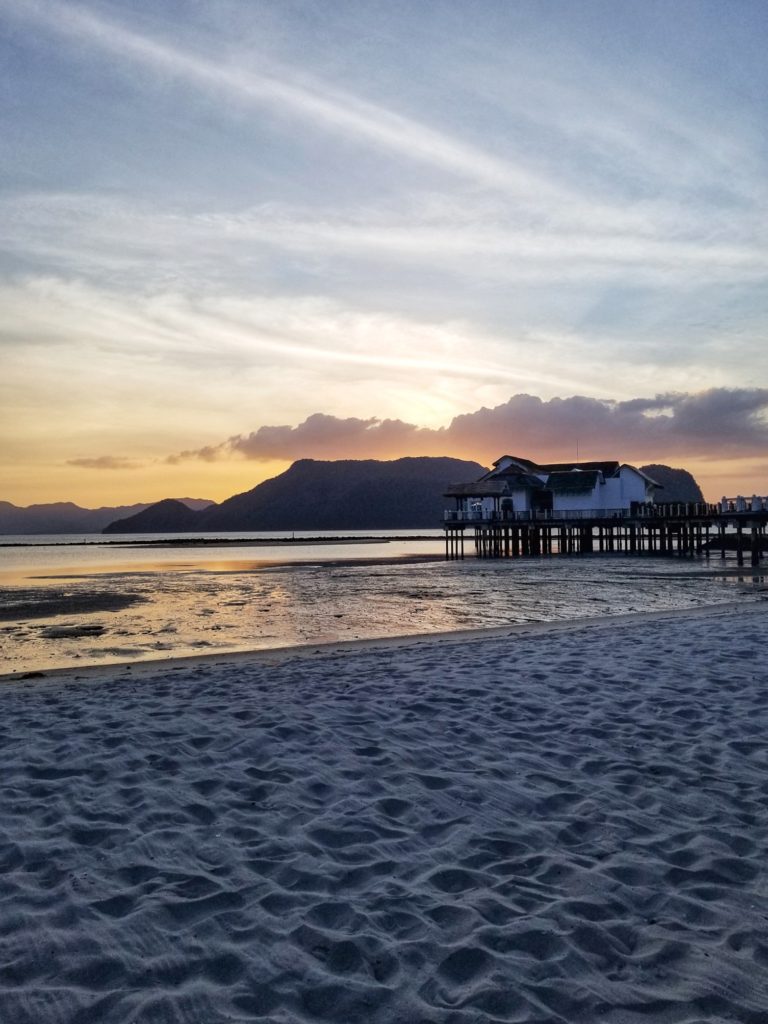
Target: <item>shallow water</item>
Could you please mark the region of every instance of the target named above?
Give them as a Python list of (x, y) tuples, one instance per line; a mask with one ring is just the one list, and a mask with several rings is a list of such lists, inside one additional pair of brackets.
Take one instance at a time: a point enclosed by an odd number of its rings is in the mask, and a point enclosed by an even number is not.
[(164, 567), (174, 570), (204, 563), (221, 564), (239, 561), (249, 565), (259, 562), (331, 561), (342, 558), (383, 557), (389, 558), (417, 554), (440, 554), (444, 549), (442, 530), (399, 530), (395, 531), (326, 531), (199, 534), (189, 538), (179, 534), (112, 535), (108, 538), (101, 534), (0, 536), (0, 585), (9, 584), (17, 572), (23, 578), (34, 578), (36, 570), (40, 573), (87, 570), (94, 573)]
[(19, 672), (56, 667), (402, 635), (690, 607), (718, 603), (762, 592), (765, 569), (741, 570), (719, 559), (640, 558), (622, 555), (490, 560), (443, 561), (440, 534), (433, 539), (371, 543), (358, 539), (345, 543), (198, 546), (92, 545), (41, 544), (0, 548), (0, 672)]

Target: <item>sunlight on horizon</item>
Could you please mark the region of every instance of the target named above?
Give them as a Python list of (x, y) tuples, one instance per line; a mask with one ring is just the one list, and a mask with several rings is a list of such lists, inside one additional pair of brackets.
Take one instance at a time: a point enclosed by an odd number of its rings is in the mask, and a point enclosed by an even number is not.
[(724, 6), (715, 2), (542, 4), (534, 0), (392, 6), (361, 0), (276, 6), (216, 0), (179, 13), (176, 1), (0, 0), (0, 47), (6, 72), (0, 278), (0, 499), (20, 503), (73, 500), (92, 507), (176, 496), (223, 498), (277, 474), (297, 459), (447, 455), (487, 463), (509, 450), (541, 461), (568, 458), (578, 435), (584, 456), (683, 466), (695, 473), (709, 495), (768, 489), (768, 408), (766, 172), (766, 22), (760, 5)]

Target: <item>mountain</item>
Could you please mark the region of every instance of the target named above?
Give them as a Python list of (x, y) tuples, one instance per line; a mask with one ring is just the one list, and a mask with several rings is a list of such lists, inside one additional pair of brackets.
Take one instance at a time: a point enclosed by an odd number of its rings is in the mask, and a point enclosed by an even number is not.
[(479, 463), (443, 457), (421, 457), (390, 461), (360, 460), (318, 461), (309, 459), (299, 460), (282, 474), (191, 516), (182, 513), (173, 526), (166, 501), (161, 502), (141, 514), (110, 524), (109, 532), (269, 531), (433, 528), (441, 522), (445, 503), (443, 494), (449, 483), (476, 479), (487, 471)]
[[(405, 458), (388, 462), (369, 460), (318, 461), (307, 459), (297, 461), (285, 472), (217, 505), (206, 499), (165, 499), (159, 503), (89, 509), (67, 502), (20, 507), (0, 500), (0, 534), (36, 534), (145, 532), (361, 529), (403, 529), (435, 526), (441, 522), (444, 505), (443, 492), (449, 483), (478, 479), (486, 471), (478, 463), (449, 458)], [(652, 463), (640, 469), (665, 487), (658, 495), (662, 502), (703, 502), (700, 486), (688, 471)]]
[(686, 470), (659, 464), (652, 464), (640, 467), (641, 471), (663, 486), (663, 490), (657, 496), (657, 500), (661, 503), (690, 503), (703, 502), (704, 498), (700, 487), (692, 475)]
[[(131, 532), (165, 533), (170, 532), (182, 532), (196, 529), (202, 510), (194, 510), (179, 499), (164, 499), (127, 518), (113, 521), (101, 531), (105, 534)], [(130, 530), (125, 526), (126, 522), (131, 524)]]
[[(20, 507), (5, 501), (0, 501), (0, 534), (28, 535), (32, 534), (99, 533), (110, 523), (119, 518), (130, 517), (150, 507), (151, 503), (137, 503), (129, 506), (103, 507), (96, 509), (87, 509), (70, 502), (31, 505), (27, 507)], [(206, 508), (213, 504), (209, 499), (179, 499), (187, 507), (198, 510)]]

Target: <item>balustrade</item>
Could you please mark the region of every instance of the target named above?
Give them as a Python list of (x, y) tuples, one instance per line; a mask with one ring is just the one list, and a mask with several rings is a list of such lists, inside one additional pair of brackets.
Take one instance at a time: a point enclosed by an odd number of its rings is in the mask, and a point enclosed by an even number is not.
[(768, 513), (768, 497), (754, 495), (750, 498), (739, 496), (732, 498), (723, 497), (719, 503), (698, 502), (694, 503), (635, 503), (629, 508), (571, 509), (519, 511), (503, 510), (445, 510), (444, 517), (445, 523), (521, 523), (559, 521), (567, 521), (633, 519), (685, 519), (708, 518), (726, 515), (748, 515), (752, 513)]

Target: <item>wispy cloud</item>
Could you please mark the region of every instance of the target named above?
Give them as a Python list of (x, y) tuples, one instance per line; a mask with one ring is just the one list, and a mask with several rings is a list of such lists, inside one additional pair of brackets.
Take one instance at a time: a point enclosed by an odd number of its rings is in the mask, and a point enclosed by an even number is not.
[(567, 281), (607, 285), (626, 280), (665, 291), (682, 286), (752, 283), (768, 279), (768, 240), (758, 237), (751, 214), (731, 215), (728, 233), (659, 204), (646, 210), (646, 218), (638, 220), (638, 211), (610, 229), (574, 221), (574, 210), (563, 210), (562, 217), (550, 212), (547, 224), (536, 226), (498, 204), (452, 203), (437, 211), (428, 209), (429, 196), (404, 207), (313, 210), (273, 203), (226, 212), (171, 210), (121, 198), (90, 195), (29, 193), (0, 201), (0, 214), (7, 227), (0, 247), (13, 256), (88, 276), (110, 274), (128, 280), (187, 275), (215, 282), (223, 266), (230, 275), (240, 262), (287, 260), (305, 256), (317, 261), (318, 277), (332, 260), (366, 261), (372, 266), (441, 270), (464, 280), (526, 285)]
[(135, 470), (141, 468), (143, 463), (137, 461), (129, 458), (111, 455), (103, 455), (103, 456), (91, 458), (86, 457), (67, 460), (67, 465), (86, 469), (116, 471)]
[(440, 378), (455, 378), (470, 382), (560, 390), (572, 376), (561, 376), (554, 365), (548, 368), (535, 350), (538, 343), (556, 344), (555, 336), (525, 336), (515, 366), (509, 363), (510, 339), (482, 330), (463, 320), (436, 321), (375, 310), (357, 309), (320, 296), (290, 296), (192, 295), (178, 290), (147, 291), (140, 295), (106, 291), (81, 281), (48, 277), (23, 279), (0, 288), (4, 312), (4, 332), (8, 348), (44, 344), (51, 353), (53, 378), (61, 372), (56, 362), (76, 356), (84, 362), (98, 354), (106, 370), (111, 363), (173, 367), (175, 383), (204, 369), (208, 379), (198, 381), (206, 389), (215, 378), (233, 388), (232, 373), (260, 375), (289, 365), (292, 386), (307, 373), (323, 376), (331, 365), (338, 387), (375, 376), (405, 385), (415, 396), (421, 389), (416, 375), (422, 374), (434, 386)]
[[(337, 416), (367, 419), (375, 394), (378, 417), (434, 426), (482, 402), (493, 406), (513, 391), (526, 391), (549, 398), (576, 390), (592, 398), (628, 398), (658, 386), (678, 389), (740, 383), (740, 367), (751, 350), (751, 334), (729, 340), (728, 373), (724, 371), (718, 334), (707, 349), (699, 329), (685, 346), (681, 337), (668, 347), (663, 336), (654, 341), (590, 330), (484, 328), (468, 319), (440, 320), (357, 307), (318, 296), (195, 294), (180, 290), (111, 291), (77, 280), (27, 277), (0, 287), (3, 357), (0, 402), (19, 435), (38, 436), (41, 406), (61, 424), (61, 436), (75, 430), (68, 455), (83, 453), (83, 431), (110, 432), (110, 449), (160, 456), (178, 447), (204, 447), (207, 437), (225, 436), (256, 407), (271, 411), (271, 422), (298, 422), (315, 406), (318, 393)], [(749, 359), (758, 380), (768, 353)]]
[(646, 193), (705, 207), (727, 200), (734, 214), (740, 205), (764, 204), (767, 193), (763, 160), (759, 157), (761, 132), (747, 105), (729, 102), (716, 75), (705, 81), (688, 78), (657, 55), (644, 54), (634, 63), (626, 63), (619, 76), (606, 51), (585, 54), (571, 40), (558, 40), (558, 57), (543, 76), (539, 55), (528, 50), (516, 52), (514, 63), (487, 49), (470, 70), (475, 89), (514, 123), (559, 141), (559, 158), (588, 179), (596, 180), (613, 195)]
[(305, 76), (300, 80), (257, 73), (249, 68), (213, 61), (165, 42), (138, 33), (76, 5), (34, 0), (0, 0), (0, 5), (9, 15), (31, 19), (52, 32), (89, 43), (105, 53), (182, 79), (193, 86), (261, 108), (274, 108), (297, 117), (314, 128), (320, 127), (483, 184), (529, 194), (566, 196), (568, 191), (510, 161), (500, 159), (404, 115)]

